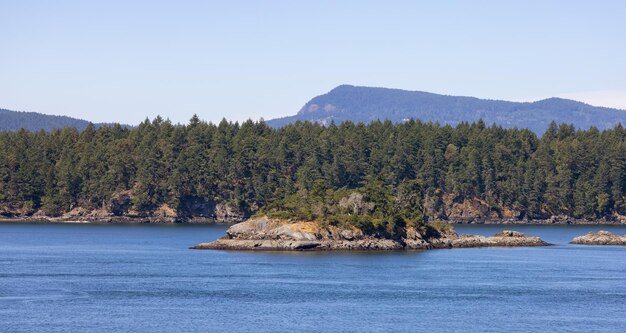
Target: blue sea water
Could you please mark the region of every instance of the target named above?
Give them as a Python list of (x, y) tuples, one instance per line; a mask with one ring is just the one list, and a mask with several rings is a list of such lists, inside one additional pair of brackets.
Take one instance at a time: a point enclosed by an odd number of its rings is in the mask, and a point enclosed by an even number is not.
[[(0, 332), (7, 332), (309, 332), (443, 332), (523, 332), (536, 331), (569, 332), (624, 331), (626, 327), (626, 247), (577, 246), (566, 244), (573, 237), (600, 228), (626, 235), (626, 227), (604, 226), (509, 226), (505, 227), (540, 236), (557, 246), (538, 248), (498, 248), (356, 253), (282, 252), (234, 252), (189, 250), (188, 246), (219, 238), (227, 226), (207, 225), (138, 225), (28, 224), (0, 223)], [(490, 235), (505, 228), (501, 226), (457, 226), (458, 232)]]

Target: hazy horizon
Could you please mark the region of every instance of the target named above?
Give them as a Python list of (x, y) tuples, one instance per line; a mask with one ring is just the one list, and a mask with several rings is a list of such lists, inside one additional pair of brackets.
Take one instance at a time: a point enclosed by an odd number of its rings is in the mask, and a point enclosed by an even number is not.
[(135, 124), (158, 115), (185, 124), (194, 113), (208, 121), (276, 118), (295, 114), (307, 101), (342, 84), (379, 87), (524, 102), (553, 97), (567, 98), (598, 106), (626, 109), (626, 48), (622, 34), (626, 26), (621, 17), (626, 5), (621, 1), (585, 2), (534, 1), (514, 3), (445, 1), (429, 4), (401, 1), (391, 4), (373, 1), (296, 3), (286, 1), (210, 3), (192, 1), (184, 3), (139, 1), (131, 3), (116, 1), (98, 3), (71, 1), (49, 3), (34, 1), (0, 1), (0, 11), (6, 15), (0, 23), (0, 33), (5, 51), (0, 54), (0, 108), (68, 116), (98, 122), (115, 122)]

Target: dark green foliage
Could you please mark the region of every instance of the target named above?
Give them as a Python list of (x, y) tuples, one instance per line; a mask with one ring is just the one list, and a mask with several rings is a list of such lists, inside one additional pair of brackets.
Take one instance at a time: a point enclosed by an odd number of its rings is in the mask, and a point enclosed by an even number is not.
[(424, 214), (426, 204), (439, 212), (449, 195), (458, 200), (478, 198), (497, 211), (511, 209), (531, 218), (543, 218), (560, 214), (583, 218), (597, 218), (626, 213), (626, 130), (621, 126), (600, 132), (596, 128), (581, 132), (568, 125), (551, 125), (541, 139), (529, 130), (509, 129), (477, 123), (461, 123), (455, 127), (410, 120), (401, 124), (375, 121), (367, 125), (348, 122), (326, 127), (306, 122), (273, 129), (262, 122), (231, 123), (225, 120), (216, 125), (193, 117), (188, 125), (174, 125), (160, 118), (145, 121), (135, 128), (87, 126), (82, 132), (69, 128), (47, 132), (0, 132), (0, 210), (7, 207), (32, 212), (42, 208), (47, 215), (59, 215), (78, 206), (90, 210), (110, 207), (113, 201), (130, 196), (132, 207), (140, 214), (148, 214), (166, 203), (181, 216), (194, 213), (191, 207), (226, 202), (246, 212), (262, 212), (281, 217), (324, 221), (328, 223), (355, 225), (375, 233), (394, 235), (407, 224), (418, 225), (427, 218)]

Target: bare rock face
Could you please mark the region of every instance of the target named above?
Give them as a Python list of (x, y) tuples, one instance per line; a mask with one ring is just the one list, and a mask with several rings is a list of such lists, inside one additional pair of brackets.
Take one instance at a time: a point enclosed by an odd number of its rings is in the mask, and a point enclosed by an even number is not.
[(177, 216), (176, 210), (172, 209), (170, 206), (166, 204), (162, 204), (155, 210), (153, 214), (158, 217), (171, 218), (176, 218)]
[(411, 227), (406, 229), (406, 233), (404, 238), (402, 239), (406, 249), (427, 249), (432, 248), (432, 246), (419, 231)]
[(257, 217), (232, 226), (227, 231), (225, 236), (213, 242), (196, 245), (192, 249), (249, 250), (388, 250), (482, 247), (499, 246), (505, 247), (522, 246), (542, 246), (551, 245), (536, 237), (531, 237), (519, 232), (506, 230), (490, 237), (471, 235), (458, 235), (452, 230), (434, 237), (427, 237), (414, 228), (406, 228), (404, 237), (398, 240), (365, 235), (362, 231), (355, 228), (341, 228), (333, 226), (323, 226), (316, 222), (275, 220), (264, 217)]
[(461, 202), (456, 202), (451, 199), (453, 198), (445, 198), (444, 201), (448, 209), (447, 214), (449, 219), (457, 219), (461, 220), (476, 219), (491, 217), (491, 213), (489, 205), (485, 202), (476, 198), (472, 199), (465, 199)]
[(227, 223), (240, 222), (244, 220), (245, 214), (237, 209), (226, 203), (218, 203), (215, 208), (215, 218), (218, 223)]
[(262, 236), (264, 236), (264, 232), (268, 230), (270, 222), (267, 218), (263, 217), (264, 218), (252, 219), (245, 222), (239, 223), (232, 226), (227, 230), (227, 235), (228, 239), (262, 239)]
[(622, 236), (606, 231), (602, 230), (597, 233), (590, 232), (585, 235), (576, 237), (569, 243), (575, 244), (584, 245), (617, 245), (626, 246), (626, 235)]

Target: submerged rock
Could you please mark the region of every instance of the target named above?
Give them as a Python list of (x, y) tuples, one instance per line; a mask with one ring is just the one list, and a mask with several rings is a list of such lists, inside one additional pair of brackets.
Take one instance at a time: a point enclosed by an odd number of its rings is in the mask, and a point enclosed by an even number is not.
[(574, 244), (585, 245), (617, 245), (626, 246), (626, 235), (622, 236), (606, 231), (602, 230), (597, 233), (590, 232), (584, 235), (580, 236), (574, 238), (570, 243)]
[(458, 235), (453, 230), (434, 236), (428, 237), (414, 228), (406, 228), (403, 238), (393, 239), (366, 235), (360, 230), (356, 228), (341, 228), (334, 226), (323, 226), (315, 222), (273, 220), (266, 217), (258, 217), (231, 226), (224, 237), (209, 243), (202, 243), (192, 247), (192, 249), (245, 250), (391, 250), (414, 249), (488, 247), (541, 246), (551, 245), (537, 237), (529, 236), (519, 232), (507, 230), (498, 233), (491, 237), (472, 235)]

